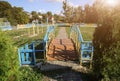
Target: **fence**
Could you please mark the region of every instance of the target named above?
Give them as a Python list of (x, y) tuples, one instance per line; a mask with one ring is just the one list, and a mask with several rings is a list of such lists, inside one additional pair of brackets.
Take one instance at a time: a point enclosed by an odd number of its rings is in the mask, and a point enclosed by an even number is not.
[[(26, 44), (18, 49), (18, 53), (19, 57), (20, 66), (23, 65), (35, 65), (36, 63), (36, 57), (35, 53), (38, 52), (44, 52), (44, 60), (46, 60), (46, 55), (48, 48), (50, 42), (54, 36), (54, 26), (49, 26), (44, 37), (43, 41), (35, 41), (30, 44)], [(42, 44), (43, 49), (36, 50), (36, 48), (35, 50), (36, 44)]]
[(93, 52), (93, 48), (92, 41), (84, 41), (83, 37), (82, 36), (81, 32), (77, 25), (75, 25), (71, 27), (70, 34), (70, 38), (74, 41), (76, 48), (76, 49), (78, 53), (80, 58), (79, 58), (81, 66), (82, 64), (83, 63), (90, 62), (90, 68), (92, 64)]

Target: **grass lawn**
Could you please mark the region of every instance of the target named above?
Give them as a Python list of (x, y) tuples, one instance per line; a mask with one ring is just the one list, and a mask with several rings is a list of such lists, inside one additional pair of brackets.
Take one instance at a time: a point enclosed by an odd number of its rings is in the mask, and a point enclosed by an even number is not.
[[(80, 27), (80, 30), (82, 34), (84, 41), (92, 41), (94, 32), (95, 31), (95, 27)], [(66, 27), (66, 31), (69, 37), (70, 33), (70, 27)]]
[(33, 32), (32, 28), (23, 29), (15, 30), (5, 31), (5, 33), (9, 35), (13, 40), (14, 41), (14, 45), (18, 46), (19, 47), (25, 44), (25, 43), (29, 43), (36, 40), (42, 40), (43, 39), (46, 32), (47, 27), (46, 29), (46, 27), (41, 28), (43, 27), (39, 27), (39, 34), (37, 34), (37, 29), (35, 26), (35, 34), (37, 35), (33, 36)]
[(92, 41), (94, 32), (95, 31), (95, 27), (80, 27), (80, 30), (82, 34), (84, 41)]

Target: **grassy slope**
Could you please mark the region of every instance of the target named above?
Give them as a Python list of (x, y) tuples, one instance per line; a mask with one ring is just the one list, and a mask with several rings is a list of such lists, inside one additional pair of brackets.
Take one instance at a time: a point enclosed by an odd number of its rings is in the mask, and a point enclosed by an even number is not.
[(38, 35), (34, 36), (32, 36), (33, 34), (32, 35), (33, 31), (32, 33), (32, 28), (30, 28), (30, 34), (31, 36), (28, 36), (28, 29), (21, 29), (17, 30), (5, 31), (13, 40), (15, 45), (19, 47), (20, 46), (26, 44), (24, 43), (29, 43), (35, 40), (42, 40), (46, 32), (46, 26), (45, 28), (44, 26), (43, 31), (42, 33), (42, 28), (40, 28), (39, 33)]
[(93, 36), (95, 29), (94, 27), (80, 27), (80, 30), (82, 34), (84, 40), (87, 41), (91, 41), (93, 38)]

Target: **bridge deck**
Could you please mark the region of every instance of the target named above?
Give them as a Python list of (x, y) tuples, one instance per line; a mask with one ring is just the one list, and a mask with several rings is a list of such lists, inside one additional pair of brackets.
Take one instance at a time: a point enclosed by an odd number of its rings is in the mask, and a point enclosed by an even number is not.
[(50, 44), (49, 49), (47, 55), (47, 60), (53, 61), (58, 60), (63, 61), (63, 60), (67, 61), (72, 60), (77, 60), (78, 58), (78, 56), (75, 50), (74, 45), (71, 39), (54, 39)]

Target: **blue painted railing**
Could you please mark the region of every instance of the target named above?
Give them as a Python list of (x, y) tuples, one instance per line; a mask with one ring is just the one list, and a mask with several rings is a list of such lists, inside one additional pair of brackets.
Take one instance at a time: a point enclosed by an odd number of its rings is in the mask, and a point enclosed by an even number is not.
[[(71, 27), (70, 34), (70, 38), (72, 38), (75, 43), (76, 47), (77, 50), (80, 56), (80, 63), (82, 66), (82, 63), (88, 62), (92, 63), (93, 53), (94, 49), (92, 43), (92, 41), (84, 41), (84, 38), (83, 40), (82, 34), (78, 26), (76, 25), (75, 25)], [(73, 36), (72, 37), (72, 35), (73, 35)]]
[[(49, 38), (49, 34), (54, 31), (54, 26), (49, 26), (44, 37), (43, 41), (35, 41), (30, 44), (26, 44), (23, 46), (19, 48), (18, 49), (18, 54), (19, 58), (20, 66), (23, 65), (35, 65), (36, 63), (36, 57), (35, 53), (38, 52), (44, 52), (44, 57), (45, 55), (45, 53), (47, 49)], [(42, 44), (43, 48), (43, 49), (36, 50), (36, 48), (35, 50), (36, 44)], [(45, 57), (44, 58), (45, 60)]]

